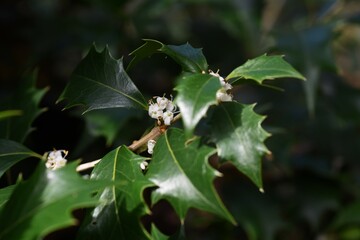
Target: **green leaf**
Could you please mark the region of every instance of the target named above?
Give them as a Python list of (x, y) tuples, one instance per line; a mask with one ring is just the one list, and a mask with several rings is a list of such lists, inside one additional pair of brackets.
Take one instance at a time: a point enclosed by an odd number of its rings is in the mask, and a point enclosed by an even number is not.
[(180, 65), (182, 66), (183, 71), (188, 72), (196, 73), (200, 73), (208, 69), (208, 65), (206, 59), (203, 54), (201, 48), (194, 48), (188, 43), (181, 45), (177, 46), (173, 45), (166, 45), (158, 41), (149, 39), (144, 39), (145, 43), (129, 55), (134, 55), (134, 57), (127, 68), (129, 69), (134, 65), (144, 58), (150, 56), (155, 53), (163, 53), (167, 55)]
[(357, 227), (360, 223), (360, 201), (357, 201), (347, 206), (342, 209), (339, 212), (334, 221), (332, 224), (332, 227), (336, 228), (340, 228), (346, 226), (353, 225), (357, 225)]
[(111, 56), (107, 47), (102, 52), (98, 52), (94, 45), (87, 55), (77, 67), (71, 77), (70, 81), (58, 100), (68, 99), (68, 103), (65, 108), (66, 109), (76, 105), (85, 105), (85, 112), (97, 109), (114, 108), (122, 107), (147, 109), (148, 105), (144, 98), (135, 85), (128, 76), (123, 67), (122, 59), (116, 60)]
[(9, 140), (5, 139), (0, 139), (0, 177), (9, 169), (15, 164), (20, 161), (27, 158), (32, 157), (42, 158), (42, 156), (30, 150), (21, 144), (14, 141)]
[(133, 118), (141, 116), (140, 112), (132, 109), (122, 108), (116, 109), (103, 109), (95, 111), (92, 111), (83, 116), (85, 120), (87, 128), (92, 135), (97, 136), (101, 136), (105, 137), (107, 145), (112, 144), (118, 134), (120, 129), (124, 126), (126, 122)]
[(164, 234), (159, 230), (157, 229), (155, 225), (152, 224), (151, 227), (151, 235), (153, 240), (169, 240), (169, 236), (168, 236)]
[(182, 130), (169, 128), (164, 135), (160, 137), (155, 146), (154, 153), (147, 174), (147, 178), (159, 187), (152, 193), (152, 201), (155, 203), (162, 199), (169, 201), (179, 216), (182, 223), (189, 208), (193, 207), (216, 214), (235, 224), (234, 219), (226, 209), (216, 192), (213, 185), (213, 179), (221, 174), (211, 167), (208, 162), (208, 158), (215, 152), (215, 149), (201, 144), (200, 139), (196, 139), (190, 143), (186, 142), (185, 136)]
[(25, 182), (20, 182), (16, 187), (8, 202), (5, 205), (0, 213), (0, 239), (38, 239), (42, 238), (47, 234), (55, 230), (76, 224), (76, 220), (71, 216), (71, 211), (78, 208), (94, 206), (98, 202), (93, 196), (94, 192), (110, 184), (104, 182), (85, 180), (76, 172), (76, 161), (60, 169), (53, 171), (46, 168), (42, 161), (30, 179)]
[(247, 176), (262, 190), (261, 165), (261, 158), (264, 153), (269, 153), (269, 151), (266, 147), (263, 142), (269, 135), (261, 126), (264, 117), (257, 114), (253, 111), (254, 105), (245, 105), (234, 102), (227, 102), (219, 105), (215, 110), (210, 121), (212, 134), (212, 138), (218, 149), (218, 154), (222, 159), (231, 161), (237, 168), (240, 171)]
[(282, 78), (286, 77), (291, 78), (296, 78), (300, 79), (305, 80), (304, 76), (303, 76), (288, 63), (283, 59), (283, 56), (271, 56), (263, 55), (256, 58), (249, 60), (243, 65), (238, 67), (231, 72), (226, 78), (229, 79), (236, 78), (236, 82), (242, 79), (251, 79), (255, 81), (260, 84), (265, 80), (272, 80), (276, 78)]
[(8, 118), (16, 116), (20, 116), (22, 115), (22, 111), (20, 110), (6, 110), (4, 111), (0, 111), (0, 121), (5, 119)]
[(16, 185), (11, 185), (9, 186), (8, 186), (4, 188), (0, 189), (0, 213), (3, 207), (10, 197), (15, 188)]
[[(6, 106), (12, 109), (16, 109), (17, 111), (21, 111), (21, 115), (19, 116), (20, 113), (12, 111), (12, 114), (17, 114), (18, 117), (14, 117), (3, 120), (5, 121), (0, 121), (0, 138), (4, 138), (13, 140), (19, 142), (24, 142), (26, 137), (30, 132), (34, 130), (31, 126), (32, 122), (46, 109), (42, 108), (38, 108), (41, 100), (48, 89), (46, 88), (42, 89), (38, 89), (35, 87), (36, 83), (36, 78), (37, 74), (35, 71), (34, 73), (25, 77), (20, 87), (18, 88), (10, 101)], [(10, 109), (4, 109), (5, 113), (9, 113)]]
[(140, 163), (146, 160), (146, 158), (139, 156), (128, 150), (125, 146), (121, 146), (107, 154), (94, 168), (91, 179), (97, 179), (111, 180), (121, 184), (107, 188), (96, 196), (100, 200), (101, 204), (96, 207), (87, 217), (79, 233), (78, 239), (95, 239), (99, 240), (104, 239), (149, 239), (149, 235), (144, 229), (140, 221), (140, 217), (149, 212), (142, 195), (144, 189), (153, 185), (150, 181), (145, 178), (140, 168)]
[(185, 129), (187, 135), (190, 135), (194, 130), (201, 118), (205, 116), (208, 109), (211, 105), (217, 104), (216, 96), (216, 92), (222, 87), (218, 78), (207, 74), (192, 74), (190, 75), (186, 75), (181, 78), (178, 85), (175, 89), (178, 93), (175, 102), (179, 108), (181, 113)]
[(155, 225), (152, 224), (151, 227), (151, 235), (153, 240), (185, 240), (186, 238), (185, 236), (184, 225), (181, 225), (180, 228), (174, 235), (168, 236), (164, 234), (159, 230), (157, 229)]

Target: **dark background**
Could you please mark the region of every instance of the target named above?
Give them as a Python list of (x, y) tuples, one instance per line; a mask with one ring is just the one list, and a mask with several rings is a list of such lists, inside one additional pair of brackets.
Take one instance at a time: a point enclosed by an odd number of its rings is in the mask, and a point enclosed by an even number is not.
[[(312, 0), (203, 0), (199, 1), (143, 0), (118, 1), (114, 0), (38, 0), (18, 1), (4, 0), (0, 5), (1, 42), (0, 63), (0, 109), (6, 109), (3, 102), (23, 84), (24, 75), (37, 69), (37, 88), (50, 87), (41, 102), (41, 106), (49, 109), (34, 120), (33, 127), (37, 128), (25, 139), (25, 145), (39, 153), (57, 148), (70, 150), (69, 159), (83, 158), (85, 162), (99, 158), (115, 146), (123, 143), (128, 144), (142, 133), (151, 122), (143, 123), (141, 115), (131, 114), (121, 122), (112, 142), (98, 135), (90, 121), (80, 117), (80, 109), (61, 111), (64, 103), (55, 103), (74, 70), (94, 42), (99, 49), (108, 45), (115, 59), (123, 56), (126, 65), (131, 58), (127, 55), (141, 45), (146, 38), (155, 39), (167, 44), (179, 45), (188, 42), (193, 46), (202, 48), (212, 70), (220, 69), (220, 74), (225, 76), (233, 69), (249, 59), (264, 54), (283, 54), (288, 61), (307, 78), (307, 82), (291, 79), (282, 79), (270, 84), (286, 91), (282, 91), (248, 85), (234, 89), (235, 100), (245, 103), (257, 103), (256, 112), (268, 116), (262, 126), (273, 135), (265, 142), (273, 154), (264, 160), (263, 173), (265, 194), (259, 193), (255, 186), (228, 164), (219, 169), (226, 175), (215, 182), (226, 205), (234, 215), (240, 226), (235, 227), (209, 214), (191, 210), (186, 220), (186, 232), (189, 239), (360, 239), (360, 33), (360, 5), (358, 1)], [(146, 97), (171, 93), (174, 80), (180, 70), (174, 62), (161, 56), (154, 56), (135, 67), (129, 75)], [(179, 224), (170, 206), (164, 203), (155, 206), (153, 219), (162, 231), (168, 234), (176, 232)], [(72, 234), (77, 228), (53, 234), (48, 239)], [(32, 172), (32, 166), (16, 166), (26, 176)]]

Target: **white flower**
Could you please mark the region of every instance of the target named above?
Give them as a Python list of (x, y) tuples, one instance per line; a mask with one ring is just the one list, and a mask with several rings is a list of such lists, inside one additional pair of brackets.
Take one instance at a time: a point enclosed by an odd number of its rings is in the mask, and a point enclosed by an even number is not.
[(227, 92), (227, 91), (232, 89), (232, 85), (227, 82), (226, 81), (225, 79), (218, 74), (218, 72), (214, 73), (214, 72), (210, 70), (209, 73), (209, 74), (213, 76), (218, 77), (221, 85), (221, 89), (218, 90), (216, 94), (216, 97), (219, 102), (227, 102), (232, 101), (232, 95), (228, 93)]
[(169, 101), (167, 98), (163, 97), (157, 97), (156, 102), (157, 100), (157, 104), (158, 104), (160, 109), (163, 110), (165, 109)]
[(223, 102), (228, 102), (232, 101), (232, 95), (227, 93), (225, 89), (223, 88), (221, 89), (219, 89), (216, 94), (216, 97), (218, 101)]
[(164, 124), (166, 125), (170, 125), (172, 120), (173, 120), (173, 112), (171, 111), (166, 111), (163, 116)]
[(159, 103), (153, 103), (151, 104), (150, 104), (148, 112), (150, 117), (156, 119), (160, 119), (158, 118), (163, 117), (163, 109), (157, 104)]
[(176, 108), (172, 101), (168, 101), (168, 102), (166, 106), (166, 110), (169, 111), (173, 112), (177, 109)]
[(66, 158), (65, 160), (66, 155), (67, 157), (68, 151), (64, 150), (56, 150), (52, 151), (48, 154), (47, 161), (45, 164), (47, 168), (54, 170), (58, 169), (65, 166), (67, 162)]
[(223, 89), (224, 88), (226, 90), (231, 90), (232, 89), (232, 85), (228, 83), (224, 80), (220, 80), (220, 83)]
[(140, 163), (140, 168), (144, 171), (145, 171), (148, 165), (148, 162), (144, 161)]
[(152, 139), (148, 141), (147, 144), (148, 152), (149, 154), (153, 154), (153, 149), (156, 143), (156, 141)]
[(161, 125), (162, 123), (166, 125), (170, 125), (173, 119), (176, 112), (176, 107), (173, 102), (172, 95), (170, 100), (167, 98), (163, 96), (164, 97), (153, 97), (157, 99), (155, 104), (151, 99), (149, 102), (149, 108), (148, 110), (149, 116), (155, 119), (158, 119), (158, 124)]

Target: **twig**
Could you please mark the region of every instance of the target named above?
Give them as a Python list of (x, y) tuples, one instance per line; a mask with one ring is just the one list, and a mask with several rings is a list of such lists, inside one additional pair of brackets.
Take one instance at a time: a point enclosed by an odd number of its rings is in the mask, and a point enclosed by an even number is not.
[[(160, 125), (155, 127), (147, 134), (138, 140), (133, 142), (132, 144), (127, 147), (131, 150), (134, 151), (138, 149), (152, 139), (156, 139), (167, 130), (168, 126), (164, 125)], [(79, 165), (76, 169), (77, 172), (85, 171), (85, 170), (93, 168), (97, 163), (101, 161), (101, 159), (97, 159), (99, 160), (96, 160)], [(173, 118), (172, 123), (173, 123), (180, 119), (182, 114), (178, 114)]]

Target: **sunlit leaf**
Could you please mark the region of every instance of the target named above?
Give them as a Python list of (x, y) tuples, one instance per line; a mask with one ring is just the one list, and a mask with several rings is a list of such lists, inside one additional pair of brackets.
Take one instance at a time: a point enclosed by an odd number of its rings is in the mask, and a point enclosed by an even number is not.
[(196, 139), (190, 143), (187, 142), (183, 131), (179, 129), (174, 129), (170, 128), (164, 135), (160, 137), (155, 146), (154, 153), (147, 174), (148, 178), (159, 187), (152, 193), (152, 201), (155, 203), (162, 199), (169, 201), (183, 222), (188, 209), (192, 207), (216, 214), (224, 218), (233, 223), (235, 222), (233, 218), (224, 206), (221, 200), (214, 189), (213, 182), (215, 177), (221, 174), (211, 167), (208, 162), (208, 157), (215, 153), (215, 149), (201, 144), (200, 140)]
[(9, 109), (2, 109), (4, 106), (0, 106), (1, 109), (6, 111), (1, 113), (14, 114), (12, 115), (17, 117), (7, 118), (0, 122), (0, 138), (4, 138), (12, 140), (19, 142), (24, 142), (25, 138), (30, 132), (34, 130), (31, 126), (33, 121), (46, 109), (39, 107), (39, 103), (48, 89), (46, 88), (42, 89), (38, 89), (35, 87), (36, 83), (36, 78), (37, 74), (35, 73), (26, 76), (23, 81), (21, 85), (17, 89), (15, 93), (12, 97), (7, 107), (11, 109), (16, 109), (16, 112), (13, 111), (9, 112)]
[(149, 39), (145, 39), (145, 44), (144, 44), (130, 54), (134, 56), (131, 62), (127, 68), (130, 68), (144, 58), (150, 56), (155, 53), (163, 53), (167, 55), (180, 65), (182, 66), (183, 71), (188, 72), (196, 73), (200, 73), (207, 70), (208, 66), (206, 59), (203, 54), (201, 49), (197, 48), (193, 48), (189, 43), (177, 46), (173, 45), (166, 45), (158, 41)]
[(264, 117), (257, 114), (253, 111), (253, 105), (245, 105), (235, 102), (226, 102), (228, 103), (223, 103), (216, 107), (211, 119), (211, 126), (212, 138), (218, 149), (218, 155), (224, 160), (230, 161), (243, 173), (247, 176), (260, 188), (262, 188), (261, 165), (261, 158), (264, 154), (269, 152), (264, 143), (264, 141), (269, 135), (261, 126)]
[(296, 70), (288, 63), (284, 60), (282, 56), (271, 56), (263, 55), (256, 58), (249, 60), (243, 65), (238, 67), (231, 72), (226, 78), (229, 79), (235, 78), (235, 82), (241, 81), (241, 79), (251, 79), (255, 81), (260, 84), (265, 80), (272, 80), (278, 78), (282, 78), (286, 77), (291, 78), (296, 78), (304, 80), (306, 79)]
[(95, 47), (92, 47), (87, 55), (77, 67), (71, 77), (70, 81), (61, 95), (58, 101), (65, 99), (67, 99), (68, 103), (65, 108), (69, 108), (76, 105), (85, 105), (85, 112), (97, 109), (113, 108), (122, 107), (147, 109), (147, 103), (142, 95), (125, 71), (123, 67), (122, 59), (116, 60), (111, 56), (109, 51), (106, 47), (102, 52), (98, 52)]
[(187, 135), (192, 133), (199, 121), (205, 116), (207, 111), (210, 106), (217, 103), (216, 97), (216, 93), (221, 87), (220, 82), (218, 78), (207, 74), (192, 74), (190, 75), (186, 75), (179, 79), (179, 83), (175, 89), (178, 93), (175, 102), (179, 108), (181, 112), (184, 125)]
[(101, 179), (114, 181), (121, 184), (107, 188), (96, 196), (100, 201), (100, 204), (88, 215), (78, 235), (78, 239), (95, 239), (99, 240), (104, 239), (149, 239), (149, 235), (144, 229), (140, 221), (141, 216), (148, 212), (142, 195), (144, 189), (154, 185), (145, 178), (140, 168), (140, 163), (146, 160), (146, 158), (136, 155), (124, 146), (117, 148), (106, 155), (95, 167), (92, 173), (91, 179)]
[(0, 121), (5, 119), (8, 118), (16, 116), (20, 116), (22, 115), (22, 111), (20, 110), (6, 110), (4, 111), (0, 111)]
[(21, 182), (17, 185), (10, 198), (0, 212), (0, 239), (41, 239), (47, 234), (57, 229), (76, 224), (76, 220), (72, 216), (71, 211), (78, 208), (94, 206), (98, 200), (93, 198), (93, 193), (110, 184), (104, 182), (85, 180), (75, 171), (76, 163), (72, 163), (60, 169), (54, 171), (45, 168), (44, 164), (40, 163), (34, 174), (25, 182)]
[(15, 164), (18, 162), (22, 160), (30, 157), (34, 157), (41, 158), (42, 156), (30, 150), (26, 147), (21, 144), (14, 141), (9, 140), (5, 139), (0, 139), (0, 177), (10, 168)]

